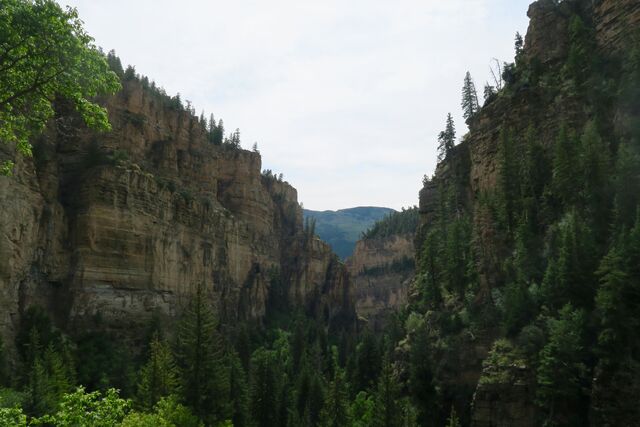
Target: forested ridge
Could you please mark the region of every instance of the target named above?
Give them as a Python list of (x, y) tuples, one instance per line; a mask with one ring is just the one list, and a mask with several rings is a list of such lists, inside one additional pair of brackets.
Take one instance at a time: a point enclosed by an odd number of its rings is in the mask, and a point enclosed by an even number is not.
[[(364, 233), (365, 240), (416, 232), (416, 277), (410, 288), (408, 304), (385, 319), (383, 330), (372, 331), (366, 323), (329, 315), (329, 307), (297, 306), (289, 299), (287, 286), (276, 269), (266, 272), (269, 282), (264, 317), (226, 322), (207, 297), (207, 283), (199, 284), (173, 323), (153, 318), (134, 341), (125, 341), (96, 313), (86, 331), (69, 331), (52, 319), (50, 307), (31, 306), (23, 311), (13, 342), (0, 343), (0, 426), (376, 426), (535, 426), (634, 425), (640, 417), (637, 399), (640, 388), (640, 342), (638, 338), (640, 295), (640, 33), (633, 27), (618, 50), (600, 48), (593, 1), (538, 1), (545, 18), (563, 23), (552, 37), (567, 42), (564, 50), (543, 62), (535, 34), (515, 39), (515, 63), (502, 64), (494, 84), (486, 84), (482, 106), (470, 73), (465, 76), (461, 104), (470, 132), (459, 140), (450, 114), (438, 139), (440, 163), (433, 177), (425, 177), (418, 207), (391, 214)], [(105, 112), (90, 100), (117, 90), (117, 81), (139, 83), (165, 108), (196, 113), (191, 105), (167, 94), (131, 67), (124, 69), (114, 52), (105, 55), (92, 46), (73, 11), (64, 12), (52, 1), (1, 0), (7, 7), (0, 14), (0, 33), (11, 33), (12, 19), (24, 19), (26, 32), (37, 19), (45, 19), (71, 40), (81, 64), (85, 54), (97, 80), (85, 84), (45, 77), (49, 85), (26, 100), (14, 98), (16, 75), (33, 72), (28, 63), (9, 78), (0, 78), (0, 97), (15, 103), (0, 103), (0, 138), (17, 147), (16, 156), (31, 156), (30, 142), (55, 115), (56, 95), (72, 97), (72, 106), (90, 127), (108, 129)], [(225, 136), (224, 124), (202, 114), (198, 120), (209, 143), (227, 150), (240, 150), (240, 131)], [(12, 67), (10, 53), (25, 48), (17, 37), (15, 47), (0, 40), (0, 67)], [(304, 249), (314, 244), (313, 226), (305, 229)], [(27, 120), (31, 104), (41, 107), (36, 121)], [(271, 185), (282, 182), (269, 171), (261, 178)], [(6, 161), (2, 172), (11, 174), (15, 162)], [(127, 121), (142, 124), (146, 117), (132, 116)], [(122, 161), (116, 153), (100, 162)], [(629, 1), (629, 10), (638, 14), (638, 7)], [(254, 264), (252, 275), (264, 273)], [(333, 258), (327, 272), (339, 263)]]

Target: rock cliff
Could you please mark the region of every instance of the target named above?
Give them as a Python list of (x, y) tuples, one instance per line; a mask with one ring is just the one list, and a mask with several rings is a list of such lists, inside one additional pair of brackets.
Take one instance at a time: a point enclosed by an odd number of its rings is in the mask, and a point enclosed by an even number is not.
[(400, 308), (406, 304), (409, 285), (414, 273), (414, 254), (413, 235), (393, 235), (385, 237), (365, 239), (358, 241), (353, 255), (347, 260), (346, 264), (352, 278), (355, 297), (357, 314), (363, 318), (374, 321), (385, 314)]
[[(262, 175), (260, 154), (208, 142), (203, 124), (188, 111), (166, 105), (164, 98), (135, 79), (123, 82), (122, 92), (101, 101), (107, 107), (114, 130), (103, 135), (90, 131), (60, 102), (46, 133), (34, 145), (35, 157), (18, 160), (13, 177), (0, 177), (0, 332), (8, 343), (20, 323), (21, 314), (31, 305), (45, 306), (60, 327), (72, 332), (85, 326), (98, 316), (111, 330), (133, 336), (153, 316), (175, 319), (197, 285), (202, 285), (224, 322), (264, 318), (273, 294), (283, 294), (288, 303), (302, 306), (329, 321), (353, 322), (354, 311), (348, 274), (327, 245), (305, 234), (296, 190), (287, 183)], [(0, 158), (12, 154), (11, 148), (0, 144)]]

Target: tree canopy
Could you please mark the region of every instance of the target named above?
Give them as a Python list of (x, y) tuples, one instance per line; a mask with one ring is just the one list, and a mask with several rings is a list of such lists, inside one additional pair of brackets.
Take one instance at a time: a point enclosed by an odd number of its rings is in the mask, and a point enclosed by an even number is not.
[[(47, 122), (54, 114), (53, 102), (58, 98), (70, 101), (89, 127), (105, 131), (110, 128), (106, 110), (93, 100), (97, 95), (116, 92), (120, 86), (118, 76), (109, 69), (105, 56), (93, 43), (93, 39), (84, 30), (76, 10), (71, 8), (63, 9), (53, 0), (2, 0), (0, 11), (0, 142), (15, 144), (18, 155), (31, 155), (30, 138), (42, 132)], [(2, 165), (2, 172), (9, 175), (14, 163), (9, 161)]]

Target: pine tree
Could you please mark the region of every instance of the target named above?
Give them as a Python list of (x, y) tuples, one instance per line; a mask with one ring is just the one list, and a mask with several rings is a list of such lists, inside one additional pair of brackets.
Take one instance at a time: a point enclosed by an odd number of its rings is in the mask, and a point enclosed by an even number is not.
[(576, 199), (576, 183), (575, 179), (577, 170), (576, 165), (577, 151), (575, 138), (571, 137), (567, 130), (566, 125), (562, 124), (555, 144), (554, 151), (552, 183), (553, 192), (560, 201), (566, 206), (571, 205)]
[(278, 426), (278, 399), (280, 392), (280, 387), (279, 376), (276, 370), (276, 358), (274, 352), (259, 348), (253, 355), (251, 359), (251, 383), (250, 387), (251, 403), (251, 412), (258, 427), (274, 427)]
[(73, 381), (73, 366), (68, 365), (69, 361), (66, 361), (54, 347), (51, 342), (44, 353), (42, 360), (43, 365), (47, 373), (49, 384), (49, 390), (52, 396), (52, 400), (59, 402), (65, 394), (71, 392), (75, 385)]
[(440, 132), (438, 139), (438, 161), (444, 160), (455, 146), (455, 137), (456, 137), (454, 121), (450, 113), (447, 116), (445, 131)]
[(221, 337), (217, 330), (217, 324), (214, 314), (206, 300), (202, 284), (198, 286), (195, 295), (183, 314), (183, 318), (179, 326), (178, 337), (178, 353), (183, 383), (182, 387), (184, 399), (193, 409), (195, 414), (205, 420), (225, 419), (228, 411), (228, 377), (223, 362), (224, 350)]
[(516, 32), (514, 47), (515, 49), (515, 57), (517, 61), (521, 55), (523, 51), (524, 41), (522, 35), (518, 32)]
[(452, 405), (450, 415), (447, 421), (446, 427), (461, 427), (461, 424), (454, 407)]
[[(584, 341), (583, 334), (585, 319), (584, 312), (574, 309), (569, 303), (559, 311), (558, 318), (553, 318), (548, 320), (549, 340), (540, 353), (537, 374), (538, 387), (537, 392), (537, 401), (546, 414), (546, 421), (552, 424), (567, 413), (576, 414), (584, 414), (588, 412), (587, 408), (582, 406), (585, 397), (583, 391), (588, 383), (588, 377), (587, 368), (583, 360)], [(584, 425), (584, 418), (582, 423), (577, 423), (574, 425)]]
[(557, 233), (550, 245), (553, 249), (544, 278), (542, 287), (548, 307), (558, 309), (570, 302), (580, 308), (592, 308), (597, 284), (593, 273), (596, 269), (595, 247), (592, 230), (585, 223), (575, 211), (567, 214), (557, 228)]
[(613, 179), (613, 193), (615, 194), (614, 203), (615, 224), (619, 227), (631, 227), (634, 221), (637, 207), (640, 203), (640, 150), (632, 144), (624, 143), (619, 146), (617, 155), (615, 171)]
[(470, 72), (467, 71), (464, 79), (464, 83), (462, 91), (462, 102), (463, 116), (467, 121), (473, 117), (479, 110), (479, 105), (477, 92), (472, 78)]
[(581, 151), (580, 162), (582, 173), (583, 198), (588, 214), (594, 227), (596, 235), (605, 235), (609, 224), (608, 219), (611, 199), (610, 194), (609, 179), (611, 167), (610, 162), (609, 149), (600, 136), (597, 129), (595, 122), (591, 121), (586, 125), (581, 138), (580, 151)]
[(157, 334), (152, 339), (150, 345), (150, 354), (147, 362), (141, 369), (137, 395), (138, 402), (141, 408), (147, 410), (151, 410), (160, 399), (167, 396), (180, 393), (180, 379), (178, 369), (173, 357), (172, 352), (167, 342), (161, 341)]
[(328, 386), (325, 400), (325, 404), (321, 414), (322, 424), (325, 427), (344, 427), (349, 426), (348, 396), (347, 385), (344, 372), (338, 363), (338, 357), (337, 350), (334, 346), (332, 349), (333, 371), (333, 376)]
[(376, 394), (374, 412), (375, 426), (384, 427), (400, 427), (400, 422), (402, 419), (401, 407), (399, 405), (399, 397), (398, 382), (394, 372), (393, 367), (387, 354), (385, 358), (380, 376), (378, 380), (378, 385)]
[(379, 350), (378, 343), (374, 335), (367, 329), (363, 335), (361, 340), (356, 349), (356, 368), (354, 385), (357, 390), (368, 390), (373, 388), (380, 371), (381, 365), (381, 356)]
[(231, 419), (234, 427), (244, 427), (249, 425), (249, 396), (245, 370), (244, 370), (240, 359), (236, 352), (230, 352), (227, 357), (227, 364), (229, 367), (229, 400), (232, 406), (231, 415)]

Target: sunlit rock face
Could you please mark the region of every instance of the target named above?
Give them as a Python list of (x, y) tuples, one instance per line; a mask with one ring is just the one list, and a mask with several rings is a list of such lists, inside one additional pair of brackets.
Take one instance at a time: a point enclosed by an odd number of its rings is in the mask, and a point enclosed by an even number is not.
[[(59, 326), (71, 330), (81, 329), (99, 316), (102, 325), (125, 334), (135, 333), (153, 317), (176, 318), (198, 285), (203, 287), (223, 322), (251, 319), (259, 321), (265, 316), (274, 282), (284, 285), (288, 304), (299, 305), (317, 315), (349, 322), (355, 318), (350, 285), (344, 266), (338, 262), (328, 246), (305, 235), (296, 190), (287, 183), (263, 176), (259, 153), (209, 144), (203, 124), (187, 111), (168, 107), (162, 98), (135, 81), (129, 81), (117, 95), (101, 101), (108, 109), (113, 131), (102, 134), (90, 131), (63, 105), (57, 105), (58, 115), (42, 138), (36, 142), (34, 159), (18, 159), (14, 177), (0, 179), (0, 331), (9, 343), (26, 308), (35, 304), (46, 308)], [(0, 143), (0, 158), (10, 157), (12, 148)]]

